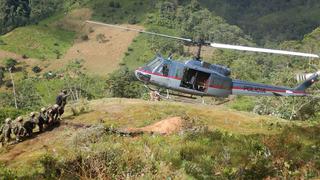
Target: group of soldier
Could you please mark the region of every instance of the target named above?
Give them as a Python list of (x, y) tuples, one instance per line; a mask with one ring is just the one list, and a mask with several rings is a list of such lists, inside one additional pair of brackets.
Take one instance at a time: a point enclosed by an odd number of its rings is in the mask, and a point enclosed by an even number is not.
[(17, 143), (22, 141), (23, 139), (32, 137), (34, 132), (33, 131), (38, 125), (39, 133), (41, 133), (47, 129), (51, 128), (60, 123), (61, 117), (64, 112), (64, 110), (67, 100), (68, 95), (66, 90), (64, 90), (56, 97), (56, 104), (47, 108), (43, 107), (40, 111), (38, 115), (34, 112), (31, 112), (28, 118), (25, 119), (21, 116), (17, 117), (13, 122), (11, 118), (6, 119), (4, 124), (0, 128), (0, 139), (2, 146), (10, 142), (13, 134), (15, 137), (15, 142)]

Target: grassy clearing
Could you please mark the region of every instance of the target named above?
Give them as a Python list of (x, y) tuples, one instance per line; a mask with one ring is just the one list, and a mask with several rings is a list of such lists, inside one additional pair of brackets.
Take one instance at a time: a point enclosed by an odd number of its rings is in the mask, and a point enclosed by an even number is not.
[(49, 59), (54, 59), (59, 58), (72, 46), (75, 35), (75, 33), (70, 31), (63, 30), (56, 27), (49, 27), (47, 23), (51, 21), (52, 20), (46, 20), (38, 25), (34, 25), (18, 28), (7, 34), (1, 37), (0, 38), (2, 40), (5, 42), (5, 45), (0, 45), (1, 49), (17, 53), (17, 54), (26, 55), (29, 57), (37, 58), (42, 60)]
[(118, 1), (110, 0), (98, 0), (88, 4), (90, 5), (88, 6), (92, 7), (94, 13), (93, 14), (93, 19), (96, 20), (108, 23), (114, 23), (112, 24), (123, 23), (139, 23), (145, 19), (147, 15), (148, 12), (150, 12), (154, 11), (154, 7), (156, 3), (156, 1), (152, 0), (141, 0), (137, 1), (127, 0), (116, 0)]

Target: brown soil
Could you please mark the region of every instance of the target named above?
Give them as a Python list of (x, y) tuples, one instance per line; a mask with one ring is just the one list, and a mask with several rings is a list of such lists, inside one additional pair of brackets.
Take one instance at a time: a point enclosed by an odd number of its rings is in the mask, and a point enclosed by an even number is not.
[[(134, 32), (125, 32), (122, 30), (114, 29), (106, 27), (98, 26), (92, 26), (95, 32), (88, 34), (89, 40), (75, 43), (73, 47), (71, 47), (64, 57), (64, 61), (62, 62), (67, 62), (71, 60), (78, 59), (82, 59), (85, 61), (84, 66), (88, 72), (101, 75), (105, 75), (113, 71), (119, 67), (119, 64), (124, 56), (124, 54), (127, 50), (129, 46), (138, 33)], [(100, 34), (105, 36), (105, 42), (98, 42), (97, 38)]]
[(183, 119), (180, 117), (174, 117), (166, 119), (165, 119), (148, 126), (140, 128), (130, 128), (126, 129), (126, 131), (133, 132), (140, 132), (153, 133), (165, 135), (172, 134), (180, 131), (181, 129), (182, 131), (183, 123)]
[(15, 166), (15, 163), (19, 163), (21, 161), (28, 160), (32, 161), (31, 156), (35, 156), (39, 153), (52, 152), (56, 152), (55, 148), (57, 143), (61, 143), (68, 135), (65, 134), (66, 130), (67, 129), (71, 128), (75, 130), (83, 128), (87, 128), (88, 126), (82, 124), (66, 123), (62, 123), (60, 126), (42, 133), (41, 134), (35, 133), (33, 137), (16, 144), (12, 144), (5, 148), (4, 152), (0, 154), (0, 162), (7, 164), (10, 164), (10, 166)]

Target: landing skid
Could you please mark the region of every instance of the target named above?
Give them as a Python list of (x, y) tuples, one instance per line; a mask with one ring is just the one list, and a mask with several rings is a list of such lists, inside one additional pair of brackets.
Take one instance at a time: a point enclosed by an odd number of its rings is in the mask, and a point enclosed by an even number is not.
[[(206, 104), (203, 98), (199, 99), (196, 97), (192, 95), (188, 95), (175, 93), (170, 93), (168, 89), (164, 92), (159, 89), (157, 90), (150, 87), (146, 85), (144, 86), (155, 94), (160, 97), (161, 100), (176, 102), (181, 102), (195, 104)], [(152, 98), (150, 99), (154, 99), (156, 98)]]

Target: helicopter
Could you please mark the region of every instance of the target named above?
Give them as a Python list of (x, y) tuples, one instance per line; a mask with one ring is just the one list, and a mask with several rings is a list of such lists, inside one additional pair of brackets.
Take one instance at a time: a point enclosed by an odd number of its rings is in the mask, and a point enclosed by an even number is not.
[(201, 47), (206, 46), (217, 48), (244, 51), (276, 54), (315, 58), (319, 58), (319, 55), (313, 54), (289, 51), (261, 48), (251, 47), (216, 43), (203, 40), (195, 41), (191, 39), (173, 36), (126, 27), (98, 22), (92, 21), (87, 21), (87, 23), (115, 28), (123, 29), (129, 31), (135, 31), (141, 33), (179, 40), (199, 47), (195, 58), (183, 62), (174, 60), (171, 57), (165, 58), (160, 55), (158, 55), (148, 63), (146, 65), (135, 70), (135, 75), (138, 80), (148, 85), (153, 85), (160, 88), (170, 89), (177, 92), (204, 97), (204, 96), (221, 97), (225, 98), (231, 95), (260, 96), (297, 96), (301, 97), (310, 95), (305, 90), (319, 80), (320, 72), (299, 75), (297, 78), (303, 82), (294, 88), (270, 85), (257, 83), (234, 79), (230, 78), (231, 70), (227, 67), (216, 64), (211, 64), (201, 60)]

